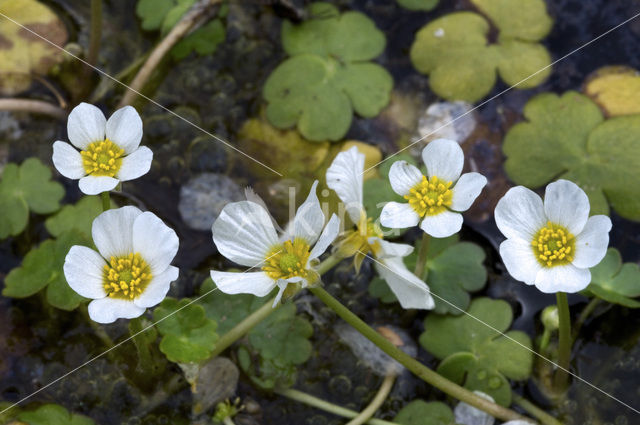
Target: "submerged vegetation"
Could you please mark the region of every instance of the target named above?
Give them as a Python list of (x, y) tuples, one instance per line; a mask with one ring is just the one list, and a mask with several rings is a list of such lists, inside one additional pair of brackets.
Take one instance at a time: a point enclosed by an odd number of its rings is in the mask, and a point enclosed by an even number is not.
[(630, 389), (637, 387), (640, 229), (640, 86), (636, 59), (624, 48), (586, 64), (579, 61), (590, 45), (618, 36), (635, 47), (638, 28), (620, 25), (637, 11), (592, 0), (611, 14), (603, 31), (583, 33), (567, 45), (567, 26), (588, 27), (588, 13), (576, 18), (570, 2), (535, 0), (400, 0), (396, 2), (332, 1), (137, 0), (135, 7), (120, 2), (0, 0), (0, 221), (0, 424), (56, 425), (147, 424), (330, 424), (419, 425), (631, 424), (637, 412)]

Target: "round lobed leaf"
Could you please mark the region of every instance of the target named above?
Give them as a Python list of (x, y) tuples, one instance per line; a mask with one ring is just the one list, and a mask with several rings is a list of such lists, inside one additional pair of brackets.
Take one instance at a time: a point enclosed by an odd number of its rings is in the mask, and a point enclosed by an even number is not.
[(454, 415), (450, 408), (444, 403), (436, 401), (432, 402), (426, 402), (422, 400), (414, 400), (403, 407), (394, 418), (393, 422), (403, 425), (450, 425), (454, 423)]

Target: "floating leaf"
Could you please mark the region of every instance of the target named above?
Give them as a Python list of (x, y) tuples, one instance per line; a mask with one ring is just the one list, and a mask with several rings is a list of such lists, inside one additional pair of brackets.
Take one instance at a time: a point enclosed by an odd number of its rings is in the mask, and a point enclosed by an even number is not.
[(490, 25), (484, 17), (472, 12), (456, 12), (432, 21), (418, 31), (410, 52), (411, 61), (418, 71), (430, 75), (429, 83), (435, 93), (448, 100), (462, 100), (474, 102), (486, 96), (495, 85), (497, 72), (508, 85), (517, 85), (521, 89), (535, 87), (545, 80), (550, 73), (550, 69), (545, 69), (551, 62), (550, 55), (544, 47), (536, 42), (547, 34), (551, 26), (551, 21), (545, 10), (545, 3), (541, 0), (526, 0), (524, 4), (498, 0), (475, 0), (474, 2), (492, 21), (499, 30), (499, 35), (496, 44), (489, 44)]
[(0, 181), (0, 222), (0, 239), (5, 238), (10, 235), (16, 235), (22, 232), (28, 223), (28, 216), (29, 210), (39, 214), (46, 214), (54, 212), (60, 208), (60, 201), (64, 195), (64, 189), (61, 184), (51, 180), (51, 170), (35, 158), (29, 158), (19, 166), (10, 162), (5, 168)]
[(264, 390), (285, 389), (292, 387), (295, 383), (297, 378), (297, 370), (295, 365), (277, 358), (273, 359), (268, 359), (252, 353), (245, 345), (238, 349), (238, 362), (243, 372), (247, 374), (253, 383)]
[(85, 196), (79, 200), (76, 204), (70, 205), (66, 205), (54, 215), (45, 220), (45, 226), (47, 230), (52, 236), (57, 237), (69, 230), (76, 230), (89, 237), (91, 236), (91, 229), (93, 221), (103, 210), (101, 201), (98, 196)]
[(640, 76), (637, 70), (624, 66), (607, 66), (598, 70), (589, 77), (584, 87), (584, 93), (601, 107), (608, 117), (635, 114), (640, 113)]
[(60, 235), (56, 240), (50, 239), (43, 242), (38, 246), (27, 253), (21, 265), (10, 272), (5, 279), (5, 286), (2, 292), (4, 296), (15, 298), (24, 298), (32, 295), (47, 287), (46, 297), (49, 304), (59, 309), (70, 310), (76, 309), (84, 299), (69, 287), (64, 276), (63, 269), (64, 260), (70, 248), (74, 245), (88, 245), (92, 243), (88, 237), (76, 230), (68, 230)]
[(201, 57), (210, 54), (216, 51), (217, 46), (225, 40), (226, 32), (225, 28), (219, 19), (214, 19), (187, 36), (175, 45), (171, 51), (173, 58), (177, 60), (183, 59), (193, 51), (197, 52)]
[(622, 263), (621, 255), (617, 249), (613, 248), (609, 248), (606, 255), (598, 265), (591, 269), (591, 282), (586, 291), (608, 302), (618, 304), (632, 308), (640, 308), (640, 301), (632, 299), (640, 296), (640, 267), (635, 263)]
[(263, 95), (268, 104), (265, 115), (273, 125), (282, 129), (296, 126), (305, 138), (315, 141), (338, 140), (345, 135), (350, 125), (354, 111), (364, 117), (374, 117), (388, 104), (393, 83), (391, 75), (379, 65), (367, 62), (382, 53), (386, 42), (384, 35), (369, 18), (358, 12), (348, 12), (338, 15), (336, 9), (324, 3), (314, 3), (311, 7), (311, 16), (319, 16), (296, 26), (288, 22), (283, 23), (282, 36), (284, 49), (291, 57), (279, 65), (268, 78), (263, 89)]
[[(485, 258), (485, 254), (482, 248), (476, 244), (469, 242), (459, 242), (458, 234), (447, 238), (431, 238), (426, 266), (428, 273), (426, 281), (434, 297), (435, 305), (434, 312), (441, 314), (449, 313), (455, 315), (459, 315), (466, 311), (470, 302), (469, 292), (474, 292), (483, 288), (487, 279), (487, 273), (483, 263)], [(410, 270), (414, 270), (417, 257), (417, 248), (411, 255), (405, 258), (405, 262)]]
[(188, 10), (195, 4), (196, 0), (138, 0), (136, 7), (136, 13), (142, 20), (142, 28), (146, 30), (154, 30), (161, 29), (162, 34), (168, 33)]
[(215, 346), (218, 336), (216, 332), (217, 326), (216, 322), (206, 317), (204, 308), (197, 303), (189, 304), (192, 300), (186, 299), (177, 300), (173, 298), (166, 298), (154, 311), (153, 316), (155, 322), (161, 321), (156, 326), (162, 337), (160, 344), (160, 349), (167, 357), (171, 361), (179, 363), (190, 363), (201, 362), (208, 359)]
[[(18, 24), (6, 19), (0, 20), (0, 93), (7, 96), (16, 94), (29, 88), (33, 74), (46, 75), (53, 67), (64, 59), (64, 53), (54, 45), (64, 47), (68, 36), (65, 25), (50, 8), (34, 0), (0, 0), (0, 12)], [(47, 37), (46, 41), (33, 34), (29, 30)]]
[(18, 415), (19, 420), (29, 425), (94, 425), (95, 423), (91, 418), (82, 415), (71, 413), (63, 407), (55, 404), (45, 404), (33, 411), (23, 412)]
[(457, 316), (449, 316), (429, 315), (424, 323), (425, 331), (420, 337), (420, 344), (437, 358), (442, 359), (437, 371), (441, 374), (471, 390), (481, 391), (493, 397), (497, 403), (507, 406), (511, 403), (511, 389), (507, 378), (515, 380), (524, 380), (530, 377), (533, 359), (530, 338), (522, 331), (509, 331), (504, 335), (500, 335), (510, 327), (512, 320), (512, 309), (505, 301), (486, 298), (477, 298), (470, 304), (469, 315)]
[(404, 8), (415, 11), (417, 10), (424, 11), (428, 11), (434, 9), (438, 4), (440, 0), (397, 0), (398, 4)]
[(571, 180), (580, 186), (589, 196), (592, 214), (609, 214), (607, 200), (619, 215), (632, 220), (640, 220), (640, 187), (628, 183), (640, 180), (640, 116), (636, 115), (612, 118), (605, 121), (597, 105), (588, 98), (575, 92), (568, 92), (561, 96), (549, 93), (539, 95), (530, 100), (524, 108), (524, 115), (527, 120), (512, 127), (504, 139), (503, 150), (506, 156), (505, 171), (514, 182), (533, 188), (539, 187), (557, 178)]
[(393, 422), (403, 425), (450, 425), (454, 423), (454, 415), (450, 408), (444, 403), (436, 401), (432, 402), (426, 402), (422, 400), (414, 400), (403, 407), (394, 418)]

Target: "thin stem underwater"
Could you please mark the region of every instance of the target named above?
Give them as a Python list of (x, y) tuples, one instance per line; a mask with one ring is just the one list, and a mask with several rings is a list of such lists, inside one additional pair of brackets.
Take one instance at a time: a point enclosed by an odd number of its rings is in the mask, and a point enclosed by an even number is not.
[(418, 253), (418, 257), (416, 263), (414, 274), (420, 279), (425, 280), (426, 278), (425, 274), (426, 268), (426, 264), (431, 236), (425, 232), (424, 232), (422, 236), (421, 242)]
[(554, 389), (558, 392), (564, 392), (568, 384), (568, 376), (567, 372), (570, 366), (570, 362), (572, 339), (569, 307), (566, 293), (559, 291), (556, 295), (558, 311), (559, 325), (558, 366), (560, 366), (556, 371), (554, 377)]

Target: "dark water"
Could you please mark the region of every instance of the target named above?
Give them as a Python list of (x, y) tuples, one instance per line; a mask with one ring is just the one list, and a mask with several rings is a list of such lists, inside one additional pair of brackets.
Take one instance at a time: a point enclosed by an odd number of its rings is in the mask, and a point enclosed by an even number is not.
[[(268, 1), (246, 1), (232, 6), (227, 21), (227, 39), (212, 56), (201, 58), (192, 56), (176, 64), (163, 64), (153, 82), (156, 101), (233, 144), (244, 120), (258, 115), (262, 105), (260, 91), (266, 77), (284, 57), (279, 39), (280, 17), (273, 13)], [(193, 296), (209, 268), (223, 266), (208, 233), (191, 230), (182, 220), (177, 208), (180, 187), (198, 172), (226, 172), (242, 185), (262, 185), (236, 154), (216, 143), (206, 141), (198, 130), (154, 106), (144, 104), (145, 141), (155, 152), (154, 168), (148, 175), (125, 188), (129, 200), (155, 212), (180, 234), (181, 247), (175, 264), (185, 271), (169, 295), (178, 297)], [(105, 350), (80, 313), (68, 313), (47, 307), (46, 301), (35, 296), (25, 300), (0, 299), (0, 400), (15, 402)], [(28, 403), (56, 402), (76, 412), (89, 415), (99, 424), (188, 424), (192, 398), (186, 384), (150, 412), (154, 397), (179, 370), (171, 367), (153, 380), (140, 379), (128, 365), (133, 345), (124, 345), (34, 396)], [(620, 307), (600, 307), (584, 328), (574, 350), (575, 373), (636, 408), (640, 385), (640, 313)], [(478, 109), (477, 118), (498, 139), (518, 117), (522, 107), (530, 97), (540, 92), (578, 90), (589, 73), (604, 65), (622, 64), (640, 68), (640, 17), (558, 63), (548, 81), (533, 90), (511, 91)], [(341, 344), (332, 329), (338, 321), (311, 299), (302, 303), (329, 322), (314, 329), (312, 358), (301, 368), (296, 387), (352, 409), (363, 409), (381, 382), (381, 378), (370, 371)], [(393, 74), (397, 91), (419, 95), (425, 104), (436, 99), (429, 91), (427, 78), (414, 72), (407, 55), (416, 31), (428, 21), (453, 10), (470, 7), (466, 1), (445, 1), (432, 12), (408, 12), (391, 1), (338, 1), (342, 7), (366, 12), (387, 35), (387, 48), (378, 61)], [(543, 42), (556, 60), (639, 12), (639, 0), (548, 0), (548, 8), (555, 20), (553, 31)], [(486, 249), (489, 280), (485, 294), (509, 300), (516, 314), (515, 327), (532, 335), (538, 330), (535, 319), (541, 309), (555, 299), (510, 279), (503, 271), (495, 248), (500, 238), (493, 222), (471, 220), (462, 237), (479, 243)], [(366, 294), (373, 271), (367, 262), (356, 277), (345, 263), (324, 280), (330, 291), (371, 324), (393, 324), (407, 329), (416, 340), (422, 329), (423, 314), (406, 313), (398, 306), (383, 305)], [(158, 34), (141, 32), (133, 11), (133, 1), (112, 0), (105, 3), (105, 35), (99, 66), (113, 75), (154, 46)], [(335, 425), (344, 421), (280, 397), (256, 390), (242, 377), (237, 392), (249, 405), (252, 399), (260, 407), (239, 417), (236, 423)], [(583, 384), (574, 382), (568, 400), (555, 410), (567, 424), (603, 424), (628, 425), (640, 422), (632, 411)], [(5, 136), (9, 161), (19, 161), (35, 155), (49, 163), (52, 140), (65, 137), (63, 124), (44, 118), (20, 116), (21, 136)], [(0, 280), (20, 262), (30, 245), (47, 237), (40, 218), (34, 217), (28, 234), (0, 242)], [(382, 418), (391, 419), (404, 403), (415, 398), (444, 398), (423, 382), (406, 375), (396, 387), (380, 411)], [(620, 250), (625, 261), (640, 261), (640, 225), (614, 216), (610, 244)], [(355, 119), (347, 137), (377, 144), (384, 153), (395, 152), (393, 133), (382, 120)], [(49, 3), (63, 14), (72, 33), (84, 44), (88, 37), (88, 1), (58, 0)], [(516, 389), (545, 407), (546, 401), (531, 382)], [(100, 101), (105, 110), (113, 110), (121, 90), (112, 87)], [(128, 335), (125, 322), (107, 326), (108, 333), (115, 340)], [(60, 180), (67, 188), (67, 203), (80, 198), (76, 183)], [(576, 315), (584, 305), (586, 298), (576, 295), (569, 298)], [(437, 363), (422, 349), (417, 357), (432, 367)], [(42, 88), (33, 88), (32, 96), (47, 96)], [(499, 82), (489, 97), (507, 88)], [(410, 232), (404, 238), (410, 242), (420, 235)]]

